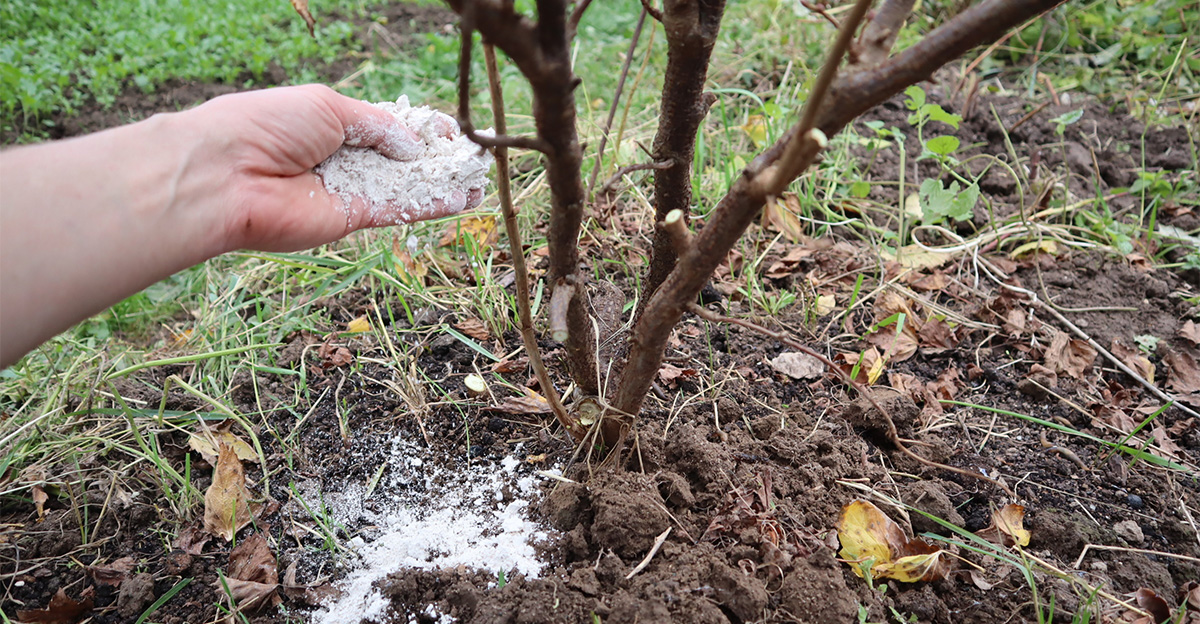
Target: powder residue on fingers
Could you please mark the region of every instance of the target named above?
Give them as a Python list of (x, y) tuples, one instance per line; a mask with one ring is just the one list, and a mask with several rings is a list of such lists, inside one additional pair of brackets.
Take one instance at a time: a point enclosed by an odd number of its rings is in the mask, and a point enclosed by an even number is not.
[(376, 149), (353, 146), (378, 129), (350, 127), (346, 143), (313, 170), (320, 176), (327, 191), (340, 197), (347, 208), (355, 197), (367, 203), (366, 221), (374, 225), (405, 223), (447, 214), (460, 207), (471, 189), (486, 188), (492, 156), (469, 139), (453, 131), (457, 126), (452, 118), (426, 107), (412, 107), (405, 95), (393, 103), (380, 103), (374, 105), (393, 115), (401, 125), (413, 131), (420, 139), (415, 154), (410, 141), (389, 141), (385, 133), (385, 149), (404, 160), (389, 158)]

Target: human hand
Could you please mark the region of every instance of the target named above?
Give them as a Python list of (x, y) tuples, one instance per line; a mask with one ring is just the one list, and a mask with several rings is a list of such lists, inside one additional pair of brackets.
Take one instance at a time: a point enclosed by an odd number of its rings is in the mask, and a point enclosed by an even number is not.
[[(366, 103), (338, 94), (325, 86), (313, 85), (263, 90), (220, 97), (180, 115), (180, 122), (197, 139), (184, 167), (198, 173), (198, 179), (210, 179), (214, 166), (220, 173), (216, 188), (209, 189), (211, 198), (220, 204), (204, 208), (223, 211), (225, 250), (246, 249), (281, 251), (306, 249), (335, 240), (361, 228), (394, 225), (395, 214), (416, 213), (423, 218), (436, 218), (478, 205), (483, 189), (455, 190), (444, 199), (430, 199), (431, 205), (412, 212), (408, 206), (370, 207), (364, 198), (354, 198), (347, 206), (341, 197), (327, 192), (319, 177), (310, 171), (344, 144), (372, 148), (396, 160), (411, 160), (422, 150), (421, 138), (389, 114)], [(446, 136), (456, 135), (459, 128), (446, 116), (437, 131)]]

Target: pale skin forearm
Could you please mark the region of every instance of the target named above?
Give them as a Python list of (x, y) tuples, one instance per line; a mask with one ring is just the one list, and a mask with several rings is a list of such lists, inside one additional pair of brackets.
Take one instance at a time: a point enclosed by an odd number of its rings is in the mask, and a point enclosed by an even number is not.
[(225, 251), (219, 211), (178, 209), (182, 203), (195, 201), (205, 188), (219, 188), (219, 180), (198, 176), (180, 176), (189, 156), (182, 138), (172, 136), (170, 125), (178, 122), (170, 116), (159, 116), (141, 123), (73, 140), (0, 152), (0, 226), (4, 231), (0, 260), (0, 365), (10, 365), (16, 358), (72, 324), (173, 273)]
[[(370, 222), (361, 199), (346, 207), (338, 196), (328, 194), (311, 168), (337, 149), (347, 135), (387, 155), (409, 153), (418, 136), (379, 110), (320, 87), (294, 87), (227, 96), (187, 112), (158, 115), (143, 122), (80, 138), (0, 152), (0, 367), (7, 367), (28, 351), (77, 322), (182, 269), (234, 249), (299, 250), (330, 242), (361, 228), (390, 224)], [(434, 218), (479, 202), (479, 190), (453, 194), (448, 206), (439, 201), (423, 215)]]

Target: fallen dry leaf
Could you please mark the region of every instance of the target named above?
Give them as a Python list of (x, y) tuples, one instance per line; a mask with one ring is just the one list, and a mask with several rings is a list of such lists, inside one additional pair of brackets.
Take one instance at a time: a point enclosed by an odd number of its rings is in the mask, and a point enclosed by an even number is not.
[(1000, 508), (993, 510), (991, 525), (977, 532), (979, 536), (990, 541), (1009, 547), (1015, 545), (1026, 546), (1030, 543), (1031, 534), (1023, 525), (1025, 509), (1022, 505), (1008, 504)]
[(104, 566), (88, 566), (87, 571), (97, 585), (106, 585), (112, 587), (117, 587), (136, 566), (136, 562), (133, 557), (127, 556), (118, 559)]
[(934, 319), (924, 323), (917, 333), (920, 347), (938, 350), (947, 350), (956, 347), (959, 343), (953, 328), (943, 320)]
[(211, 534), (207, 533), (200, 527), (193, 523), (190, 523), (182, 528), (173, 543), (175, 547), (190, 555), (201, 555), (204, 547), (211, 538)]
[(1096, 351), (1084, 341), (1072, 339), (1064, 332), (1056, 333), (1045, 353), (1044, 360), (1047, 366), (1057, 374), (1066, 374), (1081, 380), (1090, 369), (1097, 355)]
[(523, 357), (502, 361), (493, 365), (491, 369), (494, 372), (504, 374), (524, 371), (528, 365), (528, 358)]
[(1163, 425), (1157, 424), (1152, 431), (1152, 436), (1157, 446), (1161, 449), (1163, 454), (1173, 459), (1179, 459), (1182, 455), (1182, 450), (1169, 436)]
[(263, 533), (255, 533), (239, 543), (230, 553), (226, 580), (231, 593), (241, 610), (248, 613), (256, 612), (267, 606), (276, 606), (282, 601), (277, 592), (279, 583), (277, 562)]
[(438, 243), (440, 247), (448, 247), (463, 243), (469, 238), (474, 241), (474, 244), (482, 248), (490, 246), (497, 238), (496, 218), (492, 215), (479, 214), (465, 217), (449, 223)]
[(845, 373), (860, 383), (874, 384), (882, 374), (885, 363), (878, 350), (873, 346), (864, 350), (861, 354), (853, 353), (838, 353), (834, 360)]
[(60, 588), (51, 598), (46, 609), (17, 611), (17, 619), (27, 624), (75, 624), (91, 613), (94, 605), (92, 588), (87, 588), (81, 593), (80, 600), (76, 601), (68, 596), (64, 589)]
[(894, 262), (902, 268), (916, 270), (925, 270), (934, 269), (941, 266), (956, 256), (958, 253), (941, 253), (928, 251), (918, 244), (912, 244), (901, 247), (898, 259), (895, 249), (887, 247), (880, 250), (880, 255), (885, 261)]
[(1154, 591), (1146, 588), (1141, 588), (1134, 592), (1132, 596), (1139, 607), (1147, 612), (1151, 614), (1152, 620), (1149, 624), (1165, 624), (1171, 620), (1171, 609), (1168, 603)]
[(33, 485), (31, 488), (31, 496), (35, 506), (39, 523), (45, 520), (45, 504), (49, 499), (48, 495), (44, 490), (41, 485)]
[(346, 333), (363, 333), (371, 331), (371, 325), (369, 320), (365, 315), (354, 318), (346, 324)]
[(296, 577), (297, 562), (293, 560), (286, 570), (281, 588), (284, 594), (292, 600), (308, 606), (316, 607), (327, 604), (338, 593), (328, 583), (317, 585), (307, 585), (298, 583)]
[(1163, 362), (1167, 367), (1167, 384), (1178, 393), (1187, 394), (1200, 392), (1200, 368), (1195, 359), (1188, 352), (1177, 350), (1171, 350), (1163, 358)]
[(815, 379), (820, 377), (825, 373), (826, 365), (818, 359), (808, 354), (797, 352), (785, 352), (768, 361), (771, 368), (777, 372), (796, 380)]
[(414, 259), (408, 248), (400, 240), (398, 235), (393, 235), (391, 250), (394, 267), (398, 276), (405, 281), (419, 283), (423, 283), (425, 277), (428, 273), (428, 268), (425, 264)]
[(354, 357), (347, 348), (326, 342), (319, 347), (318, 352), (322, 369), (329, 369), (344, 366), (354, 362)]
[(822, 317), (833, 312), (837, 309), (836, 299), (834, 295), (828, 294), (820, 294), (816, 299), (814, 306), (814, 312), (817, 317)]
[(1110, 351), (1117, 359), (1148, 381), (1153, 384), (1155, 377), (1155, 367), (1145, 355), (1138, 349), (1129, 345), (1122, 337), (1117, 337), (1112, 340)]
[(842, 511), (838, 526), (838, 538), (841, 548), (839, 555), (843, 560), (851, 564), (855, 574), (864, 578), (864, 566), (876, 578), (890, 578), (904, 582), (931, 581), (944, 578), (950, 567), (950, 562), (943, 557), (944, 553), (939, 547), (919, 539), (908, 539), (903, 530), (872, 503), (862, 500), (855, 500), (845, 506)]
[(259, 457), (252, 446), (229, 431), (215, 431), (206, 430), (194, 433), (189, 436), (189, 447), (198, 453), (210, 465), (215, 466), (218, 453), (218, 445), (223, 444), (229, 445), (238, 458), (243, 461), (256, 461)]
[(775, 200), (769, 200), (764, 208), (764, 216), (771, 229), (781, 232), (789, 241), (798, 243), (808, 239), (803, 224), (795, 215), (801, 211), (798, 198), (793, 194), (784, 194), (783, 199), (783, 204)]
[(514, 414), (536, 414), (551, 413), (552, 410), (547, 400), (543, 397), (531, 391), (527, 391), (534, 396), (507, 397), (498, 405), (485, 408), (489, 411), (495, 411)]
[(460, 322), (454, 324), (454, 327), (467, 336), (477, 341), (482, 342), (490, 340), (491, 336), (484, 323), (480, 320), (473, 317), (469, 317)]
[(932, 291), (940, 291), (946, 288), (949, 283), (949, 277), (940, 271), (937, 271), (920, 277), (910, 284), (914, 290), (927, 292)]
[(212, 483), (205, 493), (205, 507), (203, 520), (205, 529), (214, 535), (231, 542), (236, 532), (251, 522), (250, 494), (247, 488), (243, 467), (235, 452), (229, 445), (222, 443), (219, 450)]
[(290, 0), (292, 6), (297, 13), (303, 18), (305, 22), (311, 37), (315, 38), (315, 21), (308, 8), (308, 0)]
[(1200, 346), (1200, 327), (1193, 320), (1187, 320), (1180, 328), (1177, 333), (1178, 336), (1188, 341), (1195, 346)]
[(901, 332), (897, 333), (894, 325), (883, 327), (878, 331), (867, 336), (866, 341), (883, 351), (885, 360), (895, 363), (904, 361), (916, 354), (919, 345), (917, 332), (913, 324), (906, 323)]

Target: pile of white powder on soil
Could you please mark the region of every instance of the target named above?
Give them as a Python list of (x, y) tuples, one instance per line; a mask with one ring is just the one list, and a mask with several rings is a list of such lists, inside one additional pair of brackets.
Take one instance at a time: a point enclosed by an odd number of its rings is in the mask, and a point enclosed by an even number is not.
[(411, 153), (403, 153), (404, 160), (388, 158), (374, 149), (350, 146), (362, 140), (356, 133), (380, 134), (379, 128), (349, 128), (347, 142), (313, 170), (321, 177), (327, 191), (340, 197), (348, 207), (354, 197), (365, 199), (370, 211), (367, 215), (370, 224), (406, 223), (450, 212), (435, 205), (435, 199), (445, 205), (454, 205), (453, 193), (461, 193), (459, 203), (473, 189), (486, 188), (492, 156), (465, 136), (453, 132), (453, 139), (442, 135), (448, 127), (457, 130), (457, 124), (448, 116), (424, 106), (412, 108), (406, 96), (401, 96), (395, 103), (375, 103), (376, 107), (392, 114), (403, 125), (418, 135), (423, 144)]
[[(366, 531), (365, 539), (356, 536), (349, 545), (353, 552), (348, 574), (334, 585), (342, 596), (313, 614), (312, 624), (359, 624), (364, 621), (384, 621), (391, 617), (389, 600), (375, 583), (404, 568), (431, 569), (465, 566), (511, 577), (514, 573), (537, 579), (544, 565), (537, 556), (533, 543), (547, 540), (549, 535), (526, 517), (530, 500), (535, 500), (539, 493), (534, 479), (516, 458), (506, 458), (495, 464), (479, 461), (470, 466), (457, 466), (412, 443), (397, 438), (392, 444), (386, 477), (368, 500), (364, 500), (365, 486), (355, 484), (345, 490), (308, 501), (311, 506), (325, 504), (334, 520), (346, 528), (375, 527)], [(430, 604), (424, 615), (440, 623), (453, 621)]]

